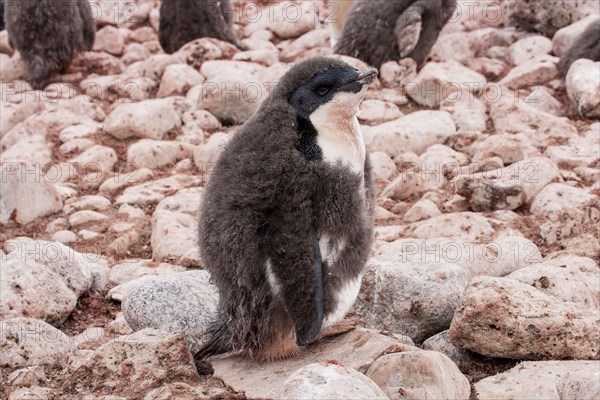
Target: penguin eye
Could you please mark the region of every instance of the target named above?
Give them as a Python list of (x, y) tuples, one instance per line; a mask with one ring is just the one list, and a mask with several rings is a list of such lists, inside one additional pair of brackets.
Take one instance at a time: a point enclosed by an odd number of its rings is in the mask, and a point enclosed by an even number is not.
[(323, 96), (327, 94), (330, 90), (331, 89), (327, 86), (319, 86), (318, 88), (317, 86), (316, 92), (318, 95)]

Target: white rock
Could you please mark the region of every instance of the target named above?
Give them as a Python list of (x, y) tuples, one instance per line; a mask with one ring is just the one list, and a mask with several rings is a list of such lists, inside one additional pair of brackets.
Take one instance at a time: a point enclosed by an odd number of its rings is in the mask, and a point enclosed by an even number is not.
[(349, 367), (337, 364), (333, 363), (316, 363), (310, 364), (296, 371), (286, 380), (276, 399), (309, 399), (322, 400), (347, 398), (358, 399), (389, 399), (375, 383), (364, 375)]
[(88, 195), (76, 198), (67, 200), (65, 203), (64, 211), (66, 214), (70, 214), (75, 211), (85, 210), (89, 210), (102, 211), (107, 210), (111, 204), (110, 200), (103, 196), (95, 195)]
[(104, 123), (104, 131), (109, 134), (119, 139), (125, 139), (130, 137), (134, 137), (156, 139), (162, 139), (164, 135), (181, 126), (181, 120), (178, 114), (174, 109), (171, 100), (167, 99), (156, 99), (152, 100), (147, 100), (137, 103), (126, 103), (118, 105), (107, 117)]
[(565, 399), (588, 399), (597, 398), (600, 391), (598, 375), (600, 361), (528, 361), (519, 364), (510, 370), (500, 374), (483, 379), (474, 384), (474, 388), (480, 400), (499, 400), (540, 398), (556, 400)]
[(99, 248), (95, 252), (81, 253), (60, 243), (40, 240), (33, 240), (26, 238), (17, 238), (6, 241), (5, 248), (9, 258), (17, 258), (22, 262), (27, 263), (31, 262), (45, 265), (48, 269), (58, 274), (70, 289), (78, 296), (89, 290), (103, 290), (107, 282), (108, 267), (101, 257)]
[(467, 241), (480, 241), (489, 240), (493, 238), (496, 232), (484, 216), (467, 211), (462, 213), (444, 214), (415, 224), (412, 236), (418, 238), (425, 239), (433, 237), (442, 237), (460, 239)]
[(48, 215), (61, 210), (63, 205), (61, 197), (58, 191), (53, 183), (47, 180), (41, 170), (34, 166), (19, 162), (10, 162), (1, 164), (2, 196), (0, 196), (0, 223), (5, 224), (12, 220), (20, 224), (26, 224), (42, 216)]
[(9, 103), (8, 101), (0, 102), (0, 112), (2, 113), (3, 117), (0, 123), (0, 137), (1, 137), (8, 132), (15, 126), (29, 117), (41, 111), (45, 108), (45, 104), (41, 102), (25, 102), (17, 104)]
[(130, 260), (125, 260), (111, 268), (109, 274), (109, 281), (115, 285), (119, 285), (146, 275), (169, 275), (178, 272), (186, 271), (186, 268), (181, 266), (164, 263), (157, 263), (152, 260), (142, 260), (132, 259)]
[(444, 99), (440, 104), (440, 110), (449, 112), (457, 127), (457, 132), (473, 132), (480, 133), (486, 131), (487, 127), (487, 116), (485, 104), (477, 98), (464, 95), (457, 100), (453, 99)]
[[(57, 273), (47, 268), (42, 264), (31, 260), (26, 262), (22, 261), (17, 257), (7, 257), (3, 256), (1, 269), (2, 279), (0, 283), (2, 294), (2, 304), (0, 304), (0, 319), (23, 317), (29, 317), (41, 319), (57, 325), (64, 321), (76, 306), (77, 297)], [(45, 293), (50, 295), (39, 296), (39, 293)]]
[(129, 290), (124, 294), (122, 305), (123, 315), (132, 329), (136, 331), (146, 328), (154, 328), (169, 332), (183, 332), (193, 354), (200, 349), (206, 330), (215, 317), (218, 304), (218, 295), (217, 288), (209, 282), (210, 274), (202, 269), (193, 271), (177, 272), (161, 276), (153, 276), (147, 275), (143, 278), (128, 282)]
[(277, 35), (280, 38), (285, 39), (297, 37), (311, 30), (315, 27), (315, 10), (309, 3), (297, 3), (286, 1), (287, 2), (277, 3), (271, 9), (273, 13), (267, 17), (267, 13), (262, 13), (261, 21), (268, 20), (267, 28)]
[(456, 185), (458, 193), (468, 199), (474, 211), (490, 211), (504, 209), (513, 210), (525, 204), (531, 203), (536, 195), (548, 184), (561, 179), (560, 172), (556, 166), (550, 159), (543, 157), (526, 159), (505, 168), (491, 170), (485, 172), (466, 175), (462, 174), (454, 178), (452, 182)]
[(95, 51), (104, 51), (113, 55), (119, 56), (123, 54), (124, 46), (124, 39), (119, 30), (113, 26), (107, 25), (101, 29), (96, 32), (95, 37), (93, 49)]
[(186, 187), (195, 186), (199, 186), (202, 177), (179, 174), (165, 178), (140, 184), (126, 188), (120, 196), (116, 200), (116, 204), (142, 205), (156, 203), (166, 197), (170, 194)]
[(112, 194), (117, 192), (122, 189), (135, 184), (139, 184), (149, 180), (153, 177), (153, 171), (147, 168), (141, 168), (125, 174), (117, 174), (105, 180), (99, 187), (99, 192)]
[(144, 168), (156, 169), (168, 165), (173, 165), (182, 159), (192, 157), (195, 146), (184, 143), (172, 141), (162, 141), (158, 140), (142, 139), (130, 145), (127, 151), (127, 162), (132, 165), (137, 169)]
[(95, 145), (74, 158), (70, 159), (68, 162), (75, 164), (80, 171), (110, 171), (117, 161), (117, 153), (113, 148), (99, 145)]
[[(127, 336), (117, 338), (108, 342), (97, 349), (89, 356), (80, 362), (69, 365), (68, 369), (65, 373), (71, 382), (87, 392), (114, 394), (126, 388), (128, 393), (143, 393), (165, 381), (192, 380), (198, 379), (198, 375), (191, 355), (185, 340), (180, 333), (168, 333), (153, 329), (146, 329)], [(127, 376), (126, 383), (120, 380)], [(107, 381), (106, 376), (115, 377)]]
[(561, 358), (595, 359), (599, 358), (600, 326), (597, 311), (575, 303), (562, 301), (547, 295), (529, 285), (508, 278), (476, 277), (470, 282), (461, 299), (461, 306), (456, 310), (450, 329), (450, 335), (454, 344), (486, 356), (518, 359), (529, 358)]
[(487, 81), (484, 76), (464, 66), (456, 61), (451, 60), (439, 63), (431, 62), (426, 64), (417, 76), (414, 84), (406, 87), (407, 94), (415, 101), (421, 105), (429, 107), (436, 107), (444, 100), (448, 99), (452, 101), (456, 101), (464, 96), (470, 97), (474, 94), (480, 93)]
[(432, 48), (429, 56), (433, 61), (442, 62), (450, 60), (462, 63), (475, 56), (474, 48), (470, 44), (470, 40), (465, 40), (465, 32), (453, 32), (443, 35), (441, 35)]
[[(546, 294), (563, 301), (576, 303), (588, 308), (600, 309), (599, 301), (586, 283), (590, 281), (587, 276), (573, 269), (545, 264), (539, 263), (518, 270), (506, 276), (507, 278), (514, 279), (532, 286)], [(596, 273), (598, 279), (600, 274)]]
[(552, 114), (540, 111), (530, 106), (524, 101), (514, 101), (519, 98), (516, 94), (506, 88), (490, 86), (488, 91), (485, 92), (483, 97), (490, 106), (490, 115), (493, 121), (496, 133), (507, 134), (523, 134), (527, 136), (533, 145), (540, 147), (546, 147), (549, 140), (555, 140), (560, 142), (578, 137), (577, 130), (569, 119), (558, 117)]
[(262, 65), (269, 66), (274, 64), (279, 61), (278, 54), (276, 50), (268, 49), (256, 49), (237, 53), (234, 55), (233, 60), (236, 61), (245, 61), (257, 63)]
[(559, 183), (554, 183), (547, 186), (536, 195), (530, 207), (530, 213), (535, 215), (548, 213), (561, 210), (566, 208), (577, 207), (585, 207), (591, 205), (598, 200), (598, 196), (591, 194), (586, 190)]
[(466, 241), (439, 237), (423, 239), (411, 238), (404, 238), (381, 245), (374, 253), (376, 257), (384, 259), (400, 258), (404, 262), (411, 260), (423, 262), (429, 260), (456, 264), (465, 268), (470, 278), (481, 275), (494, 276), (503, 276), (528, 266), (541, 262), (542, 258), (537, 246), (529, 240), (518, 236), (503, 236), (493, 241), (485, 243), (477, 243), (470, 240)]
[(508, 59), (512, 65), (519, 65), (524, 63), (546, 55), (552, 51), (552, 41), (544, 36), (538, 35), (534, 35), (532, 36), (528, 36), (517, 41), (510, 46), (508, 52)]
[(163, 210), (188, 214), (195, 217), (199, 216), (201, 202), (204, 188), (199, 187), (189, 187), (178, 191), (177, 193), (162, 200), (156, 206), (155, 211)]
[(150, 51), (144, 46), (138, 43), (130, 43), (125, 47), (124, 54), (121, 59), (125, 65), (129, 65), (139, 61), (142, 61), (150, 57), (151, 55)]
[(179, 264), (192, 254), (196, 262), (199, 263), (199, 250), (197, 247), (197, 219), (187, 214), (163, 210), (159, 210), (154, 213), (152, 219), (152, 231), (151, 240), (153, 259), (156, 261), (173, 261)]
[(368, 370), (367, 374), (385, 393), (391, 400), (418, 399), (469, 399), (471, 391), (468, 379), (460, 372), (458, 368), (446, 355), (433, 351), (406, 351), (404, 352), (384, 355), (375, 361)]
[(52, 162), (52, 154), (51, 147), (44, 136), (39, 134), (34, 134), (22, 138), (0, 154), (0, 162), (4, 163), (9, 162), (24, 162), (36, 166), (41, 169), (43, 169)]
[(549, 56), (541, 56), (529, 61), (526, 61), (511, 69), (506, 76), (499, 81), (498, 84), (512, 89), (516, 89), (541, 85), (550, 81), (558, 76), (558, 70), (556, 65), (560, 59)]
[(417, 111), (395, 120), (371, 127), (363, 126), (362, 129), (367, 147), (370, 152), (381, 151), (385, 152), (392, 158), (405, 152), (413, 152), (419, 155), (432, 145), (438, 143), (443, 143), (445, 139), (456, 133), (456, 128), (451, 116), (447, 112), (439, 111)]
[(421, 199), (416, 203), (408, 210), (404, 216), (404, 220), (407, 222), (413, 222), (434, 217), (438, 216), (442, 214), (435, 203), (428, 199)]
[(4, 367), (17, 368), (38, 365), (57, 367), (64, 367), (70, 354), (75, 350), (75, 344), (70, 341), (69, 337), (57, 329), (41, 320), (32, 318), (14, 318), (3, 320), (0, 324), (0, 330), (2, 338), (2, 352), (0, 356), (0, 365)]
[(156, 95), (157, 98), (179, 95), (185, 95), (190, 88), (201, 83), (205, 80), (200, 73), (192, 67), (186, 64), (173, 64), (167, 66), (163, 74), (160, 86)]
[(327, 29), (313, 29), (304, 34), (281, 48), (281, 58), (285, 61), (290, 61), (294, 59), (304, 52), (314, 48), (328, 46), (329, 32)]
[(379, 100), (364, 100), (361, 104), (357, 116), (360, 121), (368, 123), (380, 123), (396, 119), (402, 116), (403, 114), (395, 104)]
[[(416, 341), (420, 341), (448, 327), (455, 309), (459, 303), (460, 296), (468, 282), (467, 272), (461, 267), (452, 263), (415, 260), (403, 260), (399, 257), (382, 260), (375, 258), (369, 260), (358, 299), (355, 308), (368, 327), (376, 328), (406, 335)], [(400, 286), (403, 290), (399, 291)]]
[(600, 78), (597, 73), (600, 66), (600, 62), (596, 62), (586, 59), (579, 59), (572, 64), (567, 74), (566, 79), (567, 92), (573, 109), (583, 116), (589, 118), (596, 118), (600, 117)]
[(394, 162), (386, 153), (382, 152), (369, 153), (369, 157), (371, 164), (373, 176), (377, 179), (387, 180), (391, 177), (396, 174), (396, 166)]
[(538, 149), (532, 145), (530, 140), (524, 135), (514, 134), (509, 135), (505, 134), (494, 134), (482, 140), (476, 141), (470, 148), (470, 152), (472, 156), (472, 162), (476, 163), (481, 162), (492, 157), (500, 157), (504, 164), (512, 164), (527, 159), (536, 157), (541, 155)]
[(221, 132), (217, 132), (210, 136), (207, 142), (196, 147), (194, 154), (194, 163), (203, 173), (207, 174), (211, 170), (213, 165), (217, 160), (219, 155), (233, 135)]
[(86, 150), (92, 147), (96, 144), (93, 140), (85, 138), (77, 139), (70, 140), (61, 145), (59, 149), (61, 153), (66, 154), (77, 153), (81, 153)]
[(107, 216), (101, 213), (95, 211), (87, 210), (84, 210), (73, 213), (69, 218), (69, 222), (72, 227), (76, 228), (80, 228), (84, 226), (91, 225), (102, 222), (108, 220)]
[(74, 232), (66, 230), (62, 230), (55, 232), (52, 236), (52, 240), (58, 242), (65, 244), (72, 243), (77, 241), (77, 236)]
[(202, 91), (198, 99), (198, 108), (206, 110), (218, 118), (222, 123), (229, 124), (242, 124), (252, 116), (258, 109), (262, 100), (267, 94), (264, 88), (255, 75), (241, 71), (224, 71), (208, 78), (202, 85)]

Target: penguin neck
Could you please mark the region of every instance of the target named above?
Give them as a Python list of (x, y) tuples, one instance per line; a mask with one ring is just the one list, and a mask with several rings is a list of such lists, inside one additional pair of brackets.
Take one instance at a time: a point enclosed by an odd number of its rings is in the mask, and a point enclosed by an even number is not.
[(334, 164), (340, 162), (354, 172), (362, 175), (364, 171), (364, 166), (366, 154), (366, 150), (363, 136), (356, 115), (350, 110), (336, 110), (333, 112), (326, 107), (321, 107), (310, 115), (310, 121), (316, 131), (316, 142), (322, 153), (322, 160)]

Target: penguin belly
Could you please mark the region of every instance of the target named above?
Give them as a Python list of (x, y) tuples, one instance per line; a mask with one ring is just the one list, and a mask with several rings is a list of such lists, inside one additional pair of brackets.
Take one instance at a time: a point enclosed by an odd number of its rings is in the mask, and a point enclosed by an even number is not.
[[(331, 294), (334, 301), (332, 309), (324, 316), (323, 325), (324, 329), (342, 320), (350, 309), (357, 298), (360, 288), (362, 275), (358, 274), (357, 276), (348, 278), (342, 285)], [(323, 233), (319, 241), (319, 245), (323, 260), (327, 262), (329, 273), (335, 274), (336, 261), (340, 256), (346, 245), (346, 239), (336, 241), (331, 239), (329, 235)]]

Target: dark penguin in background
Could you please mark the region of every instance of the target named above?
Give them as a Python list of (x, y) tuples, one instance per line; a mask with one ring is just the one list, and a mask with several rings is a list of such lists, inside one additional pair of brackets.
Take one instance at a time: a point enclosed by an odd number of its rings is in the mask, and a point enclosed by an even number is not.
[(202, 258), (220, 292), (219, 315), (207, 332), (208, 339), (196, 357), (197, 365), (207, 356), (234, 350), (242, 350), (254, 357), (267, 360), (293, 356), (303, 346), (313, 342), (322, 331), (343, 319), (357, 297), (372, 238), (372, 216), (374, 196), (369, 164), (361, 131), (355, 115), (369, 85), (377, 75), (375, 70), (360, 71), (342, 61), (331, 58), (313, 58), (297, 64), (285, 74), (254, 116), (238, 130), (219, 157), (205, 190), (199, 227)]
[(589, 59), (596, 62), (600, 60), (600, 17), (592, 22), (590, 24), (573, 42), (560, 59), (559, 68), (560, 72), (564, 75), (566, 75), (571, 65), (580, 58)]
[(32, 80), (32, 86), (36, 89), (44, 88), (53, 74), (66, 71), (74, 58), (80, 52), (90, 50), (93, 46), (95, 37), (96, 25), (88, 0), (25, 0), (21, 1), (9, 0), (5, 2), (5, 21), (11, 46), (19, 51), (26, 65)]
[(416, 61), (418, 68), (422, 67), (441, 30), (451, 17), (456, 8), (456, 0), (358, 0), (352, 7), (345, 21), (341, 38), (334, 49), (335, 53), (355, 57), (379, 69), (383, 63), (408, 57), (412, 58)]
[(232, 43), (239, 47), (237, 38), (233, 28), (233, 13), (230, 0), (162, 0), (160, 7), (159, 40), (164, 52), (171, 54), (178, 50), (185, 44), (198, 38), (209, 37)]
[(5, 29), (4, 14), (4, 0), (0, 0), (0, 31), (4, 30)]

